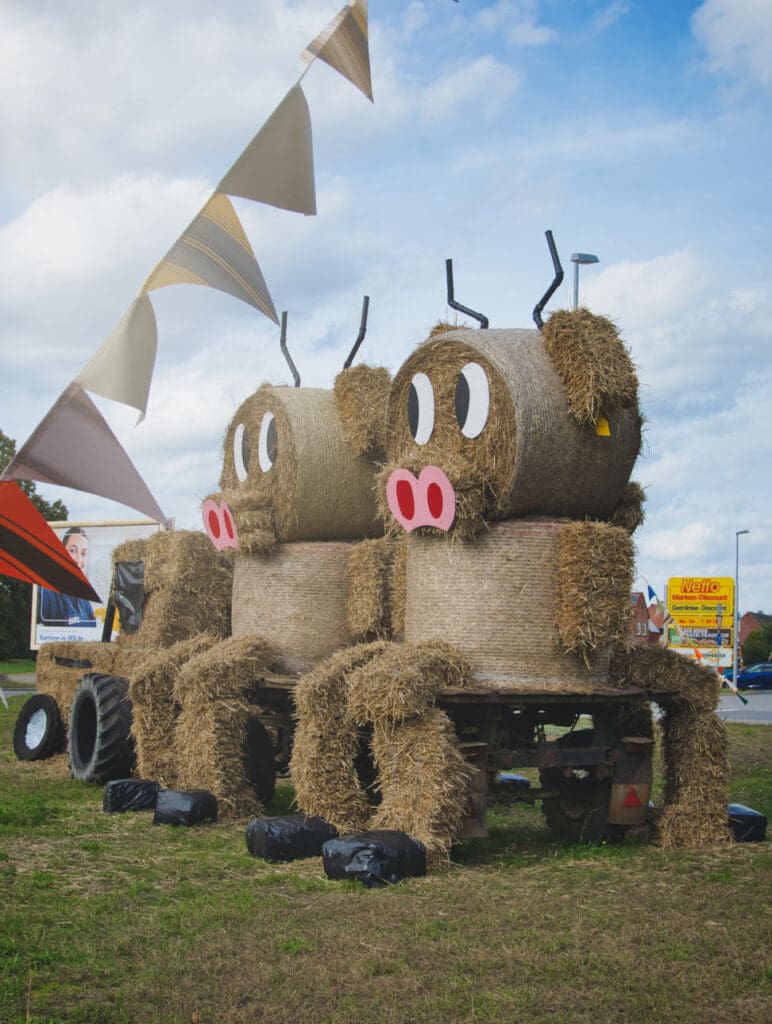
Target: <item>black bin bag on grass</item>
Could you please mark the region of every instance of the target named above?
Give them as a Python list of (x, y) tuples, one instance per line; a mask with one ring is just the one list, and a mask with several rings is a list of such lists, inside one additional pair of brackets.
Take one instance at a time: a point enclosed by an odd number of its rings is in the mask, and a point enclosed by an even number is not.
[(161, 789), (158, 794), (154, 813), (153, 824), (164, 824), (190, 826), (209, 821), (217, 821), (217, 799), (211, 792), (204, 790), (189, 790), (181, 791), (166, 789)]
[(360, 881), (369, 889), (396, 883), (408, 876), (422, 876), (426, 874), (426, 850), (422, 843), (402, 832), (387, 830), (377, 830), (365, 832), (355, 832), (345, 836), (327, 841), (322, 850), (324, 870), (330, 879), (352, 879)]
[(338, 835), (337, 830), (322, 817), (306, 817), (302, 815), (288, 815), (279, 817), (269, 817), (252, 820), (247, 827), (246, 836), (247, 847), (251, 854), (271, 862), (283, 862), (301, 858), (321, 856), (324, 843)]
[(139, 779), (122, 779), (109, 781), (105, 786), (103, 802), (103, 812), (108, 813), (118, 813), (155, 808), (160, 787), (158, 783), (154, 781)]
[(765, 839), (767, 827), (767, 817), (762, 813), (740, 804), (730, 803), (728, 809), (729, 825), (736, 842), (759, 842)]

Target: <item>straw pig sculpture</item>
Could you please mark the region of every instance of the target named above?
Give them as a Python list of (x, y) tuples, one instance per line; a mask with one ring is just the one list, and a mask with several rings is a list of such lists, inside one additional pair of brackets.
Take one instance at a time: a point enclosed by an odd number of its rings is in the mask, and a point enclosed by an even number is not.
[[(180, 669), (174, 693), (182, 708), (175, 730), (180, 785), (214, 790), (226, 814), (240, 816), (261, 811), (254, 792), (233, 760), (243, 742), (247, 721), (262, 712), (253, 690), (255, 681), (269, 672), (298, 677), (340, 649), (378, 629), (378, 624), (360, 624), (356, 633), (349, 624), (350, 560), (357, 542), (384, 534), (374, 495), (375, 464), (369, 454), (378, 438), (360, 438), (356, 449), (349, 443), (331, 390), (263, 385), (240, 405), (226, 432), (220, 491), (206, 499), (202, 508), (205, 530), (217, 550), (235, 548), (230, 637), (196, 654)], [(359, 366), (344, 372), (365, 389), (368, 379), (378, 379), (380, 395), (389, 379), (386, 371)]]
[[(328, 709), (344, 698), (349, 710), (337, 744), (296, 746), (292, 777), (312, 782), (298, 787), (298, 803), (308, 813), (325, 813), (341, 828), (362, 826), (368, 811), (352, 779), (355, 725), (371, 725), (383, 804), (370, 819), (370, 827), (403, 828), (423, 840), (436, 858), (448, 853), (463, 812), (465, 796), (460, 755), (447, 718), (432, 705), (440, 689), (470, 683), (503, 691), (587, 693), (607, 690), (621, 679), (610, 675), (611, 649), (628, 646), (633, 562), (632, 530), (642, 520), (642, 491), (628, 480), (640, 448), (641, 418), (637, 404), (637, 380), (630, 358), (611, 321), (582, 310), (555, 313), (541, 331), (454, 329), (442, 324), (404, 363), (390, 388), (388, 462), (379, 475), (379, 499), (391, 529), (408, 533), (404, 585), (404, 643), (361, 648), (305, 680), (298, 693), (299, 733), (314, 716), (313, 686)], [(426, 771), (420, 728), (423, 721), (434, 764), (444, 763), (429, 779), (434, 801), (423, 816), (416, 811), (428, 782), (404, 769), (405, 731), (410, 729), (412, 749)], [(696, 842), (721, 840), (723, 835), (713, 827), (707, 839), (690, 836)], [(685, 716), (687, 732), (701, 725)], [(681, 786), (679, 800), (689, 800), (688, 786)], [(438, 715), (446, 719), (443, 735), (438, 732)], [(673, 744), (665, 752), (678, 759)], [(655, 688), (667, 689), (666, 677)]]

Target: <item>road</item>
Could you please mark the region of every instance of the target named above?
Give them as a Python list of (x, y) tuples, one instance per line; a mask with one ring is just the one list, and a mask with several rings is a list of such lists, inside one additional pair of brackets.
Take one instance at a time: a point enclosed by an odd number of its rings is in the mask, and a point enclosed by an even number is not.
[(728, 722), (740, 722), (750, 724), (772, 724), (772, 692), (762, 691), (743, 691), (743, 696), (747, 698), (748, 704), (744, 705), (735, 694), (722, 695), (718, 711), (719, 716)]

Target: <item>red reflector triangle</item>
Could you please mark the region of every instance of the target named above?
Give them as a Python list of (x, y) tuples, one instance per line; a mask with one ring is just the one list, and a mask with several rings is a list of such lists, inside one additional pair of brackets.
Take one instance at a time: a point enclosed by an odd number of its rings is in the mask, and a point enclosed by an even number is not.
[(623, 802), (622, 806), (626, 808), (640, 807), (641, 803), (640, 799), (634, 787), (630, 787)]

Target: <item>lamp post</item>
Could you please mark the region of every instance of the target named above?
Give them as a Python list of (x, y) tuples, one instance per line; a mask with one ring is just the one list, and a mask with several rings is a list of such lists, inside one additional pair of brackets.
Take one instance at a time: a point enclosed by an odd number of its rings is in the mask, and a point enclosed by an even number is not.
[(734, 611), (734, 635), (733, 658), (733, 683), (736, 690), (738, 686), (738, 676), (739, 672), (738, 655), (739, 633), (739, 537), (749, 533), (748, 529), (736, 531), (736, 557), (735, 580)]
[(570, 258), (574, 265), (573, 300), (573, 310), (578, 309), (578, 294), (579, 272), (579, 266), (593, 264), (599, 262), (599, 258), (594, 254), (582, 253), (573, 253)]

